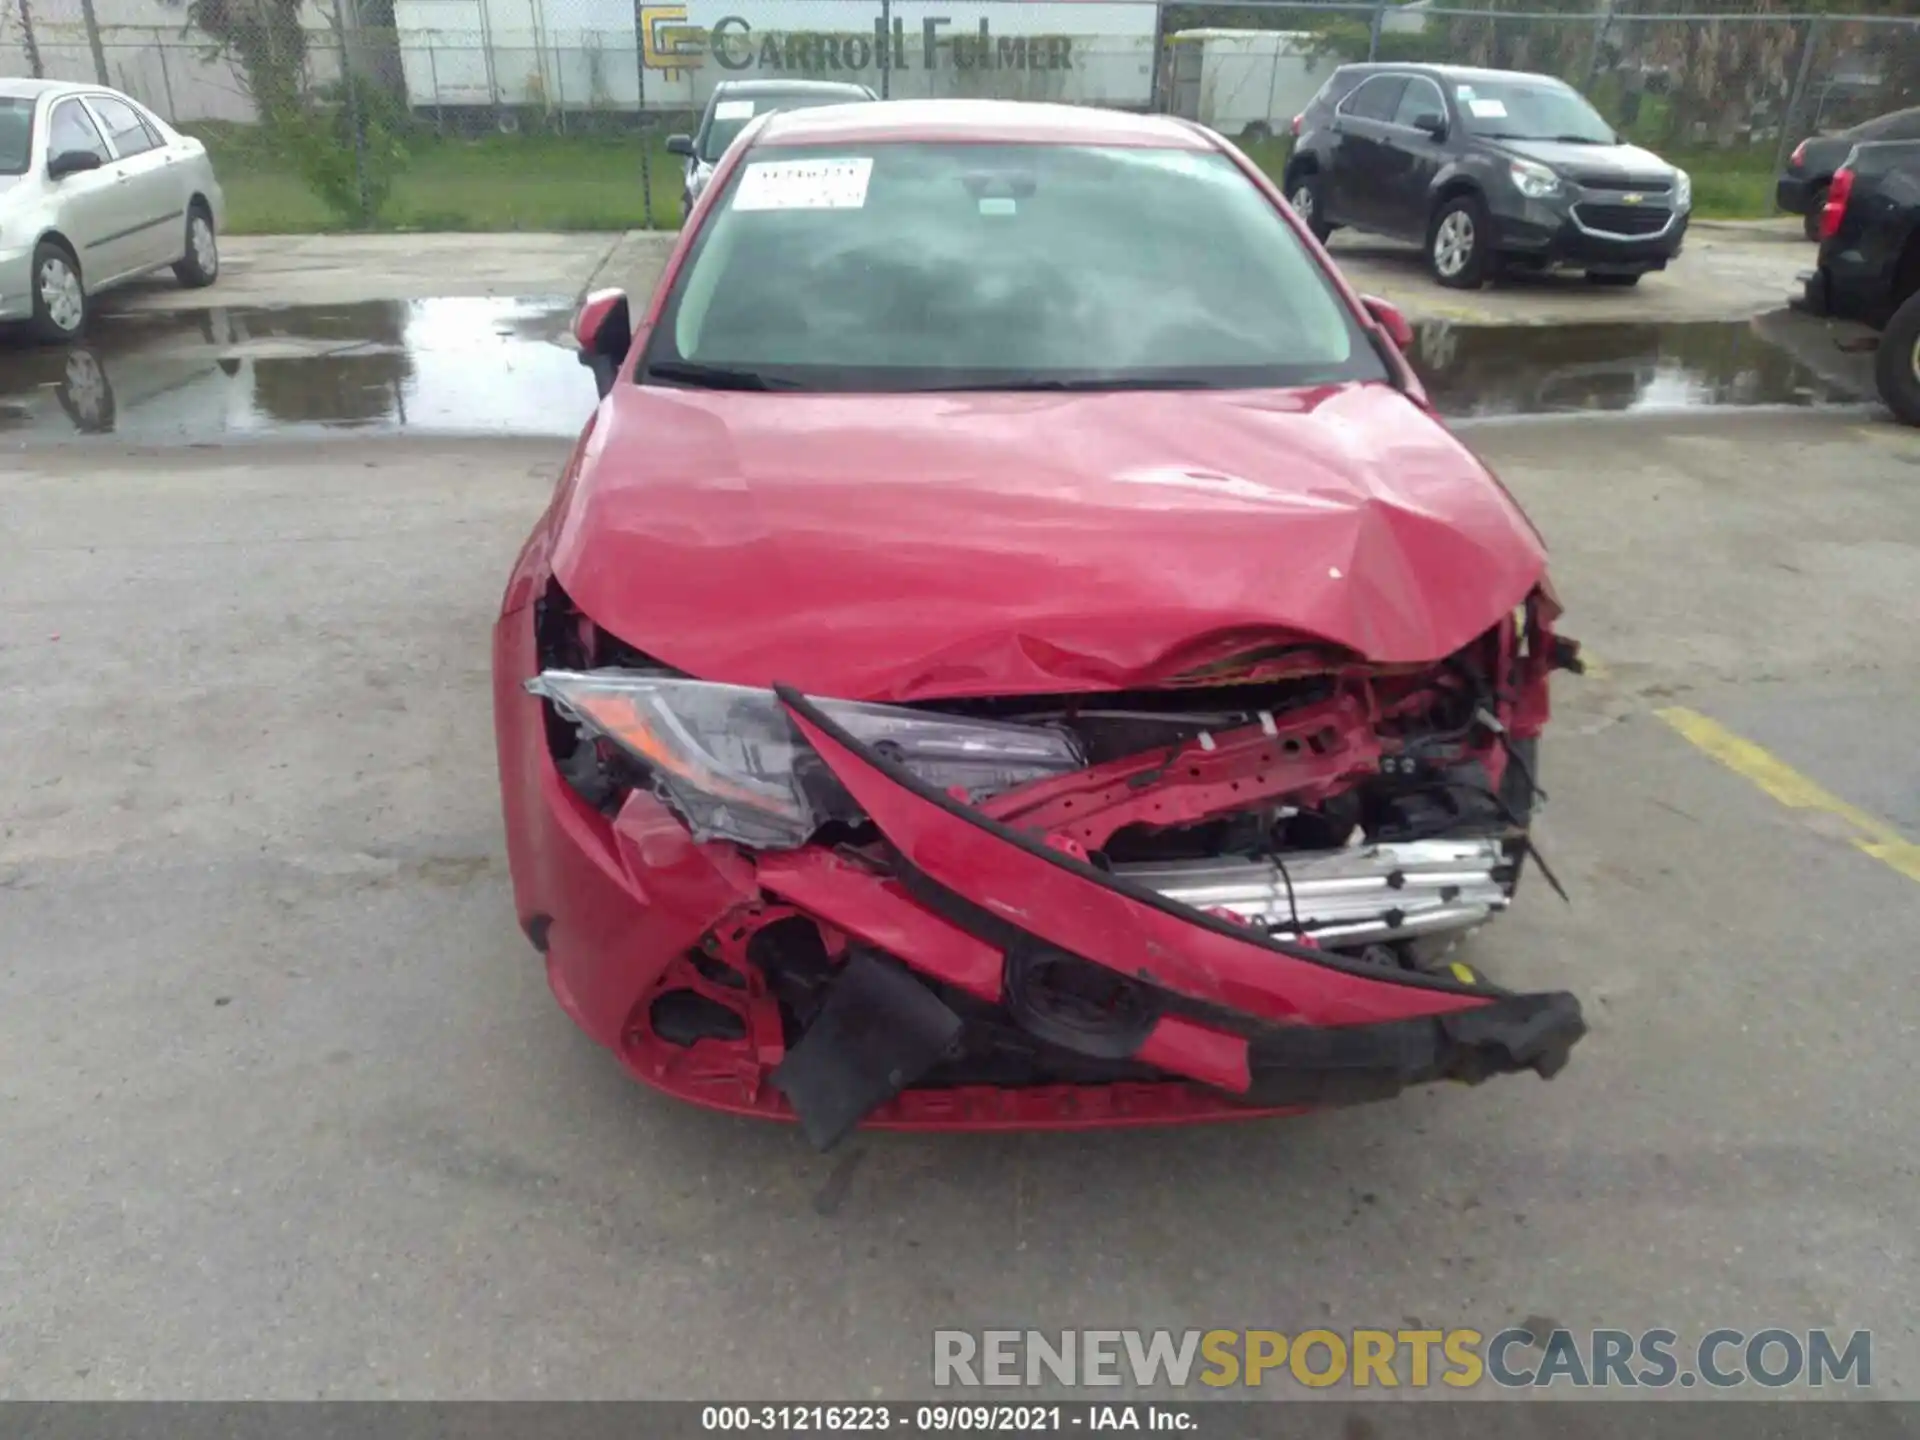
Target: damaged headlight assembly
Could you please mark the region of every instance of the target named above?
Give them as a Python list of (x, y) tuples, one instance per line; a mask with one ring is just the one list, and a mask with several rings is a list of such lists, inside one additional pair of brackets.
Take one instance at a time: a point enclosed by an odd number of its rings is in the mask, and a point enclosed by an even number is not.
[[(683, 819), (697, 841), (726, 840), (761, 849), (798, 849), (826, 820), (846, 818), (850, 803), (826, 767), (795, 731), (779, 698), (770, 690), (619, 670), (577, 671), (549, 670), (524, 683), (528, 692), (545, 698), (589, 736), (609, 741), (641, 766), (656, 793)], [(842, 701), (816, 701), (818, 707), (856, 738), (934, 786), (976, 800), (1033, 781), (1085, 768), (1086, 760), (1074, 738), (1062, 730), (926, 713), (901, 707)]]

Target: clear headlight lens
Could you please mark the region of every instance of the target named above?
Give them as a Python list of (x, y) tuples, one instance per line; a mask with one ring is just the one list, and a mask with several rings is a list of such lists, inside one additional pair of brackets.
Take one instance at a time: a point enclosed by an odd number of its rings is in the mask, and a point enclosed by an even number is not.
[[(787, 849), (803, 845), (822, 822), (846, 811), (847, 799), (825, 765), (799, 735), (772, 691), (623, 671), (546, 671), (525, 684), (592, 735), (610, 740), (643, 766), (657, 794), (681, 816), (697, 840), (728, 840), (758, 848)], [(817, 701), (819, 708), (856, 738), (902, 764), (926, 783), (976, 800), (1031, 781), (1083, 768), (1086, 762), (1074, 738), (1062, 730), (930, 714), (898, 707), (839, 701)]]
[(1691, 201), (1691, 177), (1685, 170), (1676, 170), (1674, 182), (1675, 208), (1680, 211), (1689, 210)]
[(1513, 183), (1523, 196), (1536, 199), (1546, 198), (1556, 193), (1560, 186), (1560, 179), (1556, 172), (1546, 166), (1523, 160), (1516, 160), (1511, 163), (1510, 172)]

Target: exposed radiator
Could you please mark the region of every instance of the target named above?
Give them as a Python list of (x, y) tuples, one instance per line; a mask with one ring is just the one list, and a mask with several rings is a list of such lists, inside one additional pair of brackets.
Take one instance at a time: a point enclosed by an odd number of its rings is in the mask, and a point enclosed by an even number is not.
[(1114, 873), (1197, 909), (1230, 911), (1283, 938), (1303, 934), (1322, 942), (1351, 945), (1428, 935), (1477, 926), (1510, 902), (1511, 868), (1499, 841), (1491, 839), (1438, 840), (1369, 844), (1339, 850), (1302, 852), (1278, 860), (1234, 858), (1114, 866)]

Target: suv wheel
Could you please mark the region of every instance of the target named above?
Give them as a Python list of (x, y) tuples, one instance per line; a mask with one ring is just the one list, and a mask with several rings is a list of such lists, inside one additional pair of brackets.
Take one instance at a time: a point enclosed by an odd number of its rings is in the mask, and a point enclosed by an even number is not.
[(1290, 205), (1317, 240), (1324, 244), (1333, 232), (1334, 227), (1328, 224), (1321, 218), (1323, 213), (1320, 178), (1317, 172), (1307, 171), (1297, 176), (1291, 187), (1287, 198)]
[(1880, 338), (1876, 358), (1876, 378), (1881, 396), (1897, 418), (1905, 424), (1920, 426), (1920, 292), (1914, 292), (1898, 309)]
[(1430, 271), (1439, 283), (1450, 288), (1478, 289), (1487, 281), (1491, 267), (1491, 228), (1485, 207), (1477, 196), (1469, 194), (1457, 196), (1445, 202), (1435, 213), (1428, 232), (1427, 257)]

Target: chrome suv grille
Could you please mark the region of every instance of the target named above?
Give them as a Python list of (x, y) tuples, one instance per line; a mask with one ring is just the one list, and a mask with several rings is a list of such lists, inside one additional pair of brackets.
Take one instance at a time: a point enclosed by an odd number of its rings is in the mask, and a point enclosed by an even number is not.
[(1633, 237), (1656, 235), (1666, 228), (1672, 212), (1665, 206), (1614, 204), (1582, 204), (1574, 207), (1574, 216), (1588, 230)]
[(1665, 177), (1634, 178), (1615, 173), (1574, 176), (1576, 183), (1586, 189), (1609, 192), (1635, 192), (1649, 194), (1665, 195), (1670, 189), (1670, 180)]

